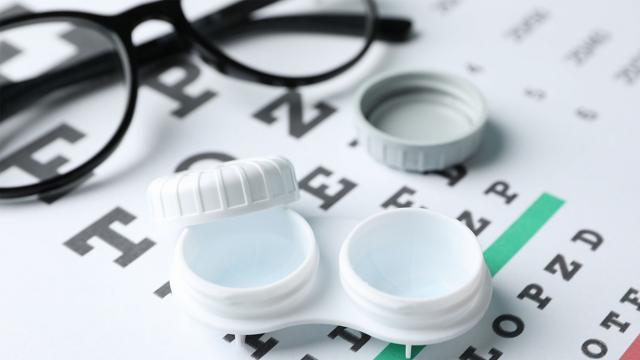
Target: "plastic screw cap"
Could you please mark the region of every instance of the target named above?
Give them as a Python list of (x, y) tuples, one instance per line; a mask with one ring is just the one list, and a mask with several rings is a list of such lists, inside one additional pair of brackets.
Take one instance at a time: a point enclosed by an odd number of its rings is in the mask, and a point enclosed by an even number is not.
[(182, 172), (156, 179), (149, 185), (147, 193), (154, 220), (169, 221), (184, 226), (205, 223), (215, 219), (240, 215), (289, 203), (299, 199), (299, 191), (293, 166), (287, 159), (280, 157), (267, 157), (238, 160), (226, 162), (217, 167), (211, 169)]
[(482, 94), (474, 85), (459, 77), (447, 74), (428, 72), (411, 72), (382, 77), (365, 84), (358, 93), (356, 126), (360, 140), (373, 158), (393, 168), (409, 171), (419, 172), (442, 169), (460, 163), (474, 153), (480, 144), (487, 117), (487, 106)]

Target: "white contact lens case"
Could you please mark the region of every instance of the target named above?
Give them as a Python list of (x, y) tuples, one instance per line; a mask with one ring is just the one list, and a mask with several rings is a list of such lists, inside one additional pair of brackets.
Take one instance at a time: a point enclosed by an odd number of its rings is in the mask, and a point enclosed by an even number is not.
[(211, 170), (183, 172), (155, 180), (147, 191), (155, 219), (187, 225), (177, 244), (170, 281), (173, 295), (186, 313), (210, 327), (240, 335), (258, 334), (300, 324), (331, 324), (349, 327), (386, 341), (409, 345), (425, 345), (445, 341), (466, 332), (480, 320), (488, 307), (492, 292), (491, 279), (475, 235), (458, 221), (430, 210), (415, 208), (388, 210), (372, 216), (361, 222), (346, 219), (319, 218), (308, 221), (294, 211), (281, 205), (299, 198), (293, 165), (282, 157), (231, 161)]

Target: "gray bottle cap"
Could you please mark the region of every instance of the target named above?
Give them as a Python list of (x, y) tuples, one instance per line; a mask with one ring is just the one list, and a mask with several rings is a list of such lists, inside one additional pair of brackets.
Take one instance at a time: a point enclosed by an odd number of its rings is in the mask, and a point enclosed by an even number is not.
[(460, 163), (476, 151), (479, 145), (487, 119), (487, 106), (483, 96), (475, 86), (460, 77), (446, 74), (430, 72), (412, 72), (393, 75), (375, 79), (363, 86), (358, 93), (356, 126), (360, 140), (373, 158), (393, 168), (418, 172), (441, 169)]

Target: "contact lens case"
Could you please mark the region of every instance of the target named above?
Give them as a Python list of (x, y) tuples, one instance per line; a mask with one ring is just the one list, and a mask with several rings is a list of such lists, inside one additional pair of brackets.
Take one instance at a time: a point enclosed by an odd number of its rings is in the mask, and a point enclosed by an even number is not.
[(213, 328), (242, 336), (267, 332), (302, 324), (326, 324), (339, 325), (358, 330), (385, 341), (407, 345), (408, 356), (412, 345), (434, 344), (459, 336), (475, 325), (487, 310), (492, 294), (491, 279), (475, 235), (460, 222), (431, 210), (416, 208), (386, 210), (361, 221), (328, 217), (307, 219), (285, 206), (300, 197), (292, 164), (282, 157), (267, 157), (228, 162), (212, 169), (179, 173), (157, 179), (149, 186), (148, 195), (155, 220), (174, 223), (184, 228), (177, 243), (170, 279), (172, 292), (181, 308), (192, 317)]

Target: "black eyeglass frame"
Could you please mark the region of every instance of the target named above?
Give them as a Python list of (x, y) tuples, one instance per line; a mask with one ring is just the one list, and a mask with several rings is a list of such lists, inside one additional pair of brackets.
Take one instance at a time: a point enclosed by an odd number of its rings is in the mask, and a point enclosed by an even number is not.
[[(311, 76), (301, 77), (289, 77), (266, 73), (243, 64), (229, 57), (211, 42), (206, 40), (187, 19), (178, 0), (162, 0), (138, 6), (116, 15), (106, 16), (84, 12), (70, 11), (58, 11), (21, 15), (0, 21), (0, 30), (35, 23), (58, 20), (83, 23), (87, 25), (101, 28), (101, 32), (111, 34), (123, 61), (129, 96), (123, 117), (118, 127), (106, 145), (96, 154), (73, 170), (30, 185), (0, 188), (0, 198), (16, 198), (65, 190), (79, 183), (112, 154), (121, 142), (131, 123), (135, 109), (139, 84), (138, 75), (138, 63), (136, 59), (136, 47), (132, 40), (132, 33), (137, 26), (148, 20), (165, 20), (174, 26), (175, 35), (188, 43), (204, 61), (222, 73), (233, 77), (275, 86), (297, 87), (324, 81), (344, 72), (360, 60), (370, 47), (379, 32), (380, 37), (395, 41), (406, 38), (411, 22), (396, 19), (389, 22), (402, 21), (407, 25), (389, 23), (380, 33), (376, 6), (373, 0), (361, 0), (367, 5), (370, 19), (366, 27), (364, 44), (360, 51), (349, 61), (327, 72)], [(280, 0), (247, 0), (237, 2), (213, 14), (214, 21), (229, 21), (239, 23), (248, 20), (250, 13)], [(296, 24), (300, 25), (300, 20), (305, 20), (305, 15), (298, 17)], [(324, 20), (331, 20), (331, 16), (326, 16)], [(307, 20), (319, 20), (310, 16)]]

